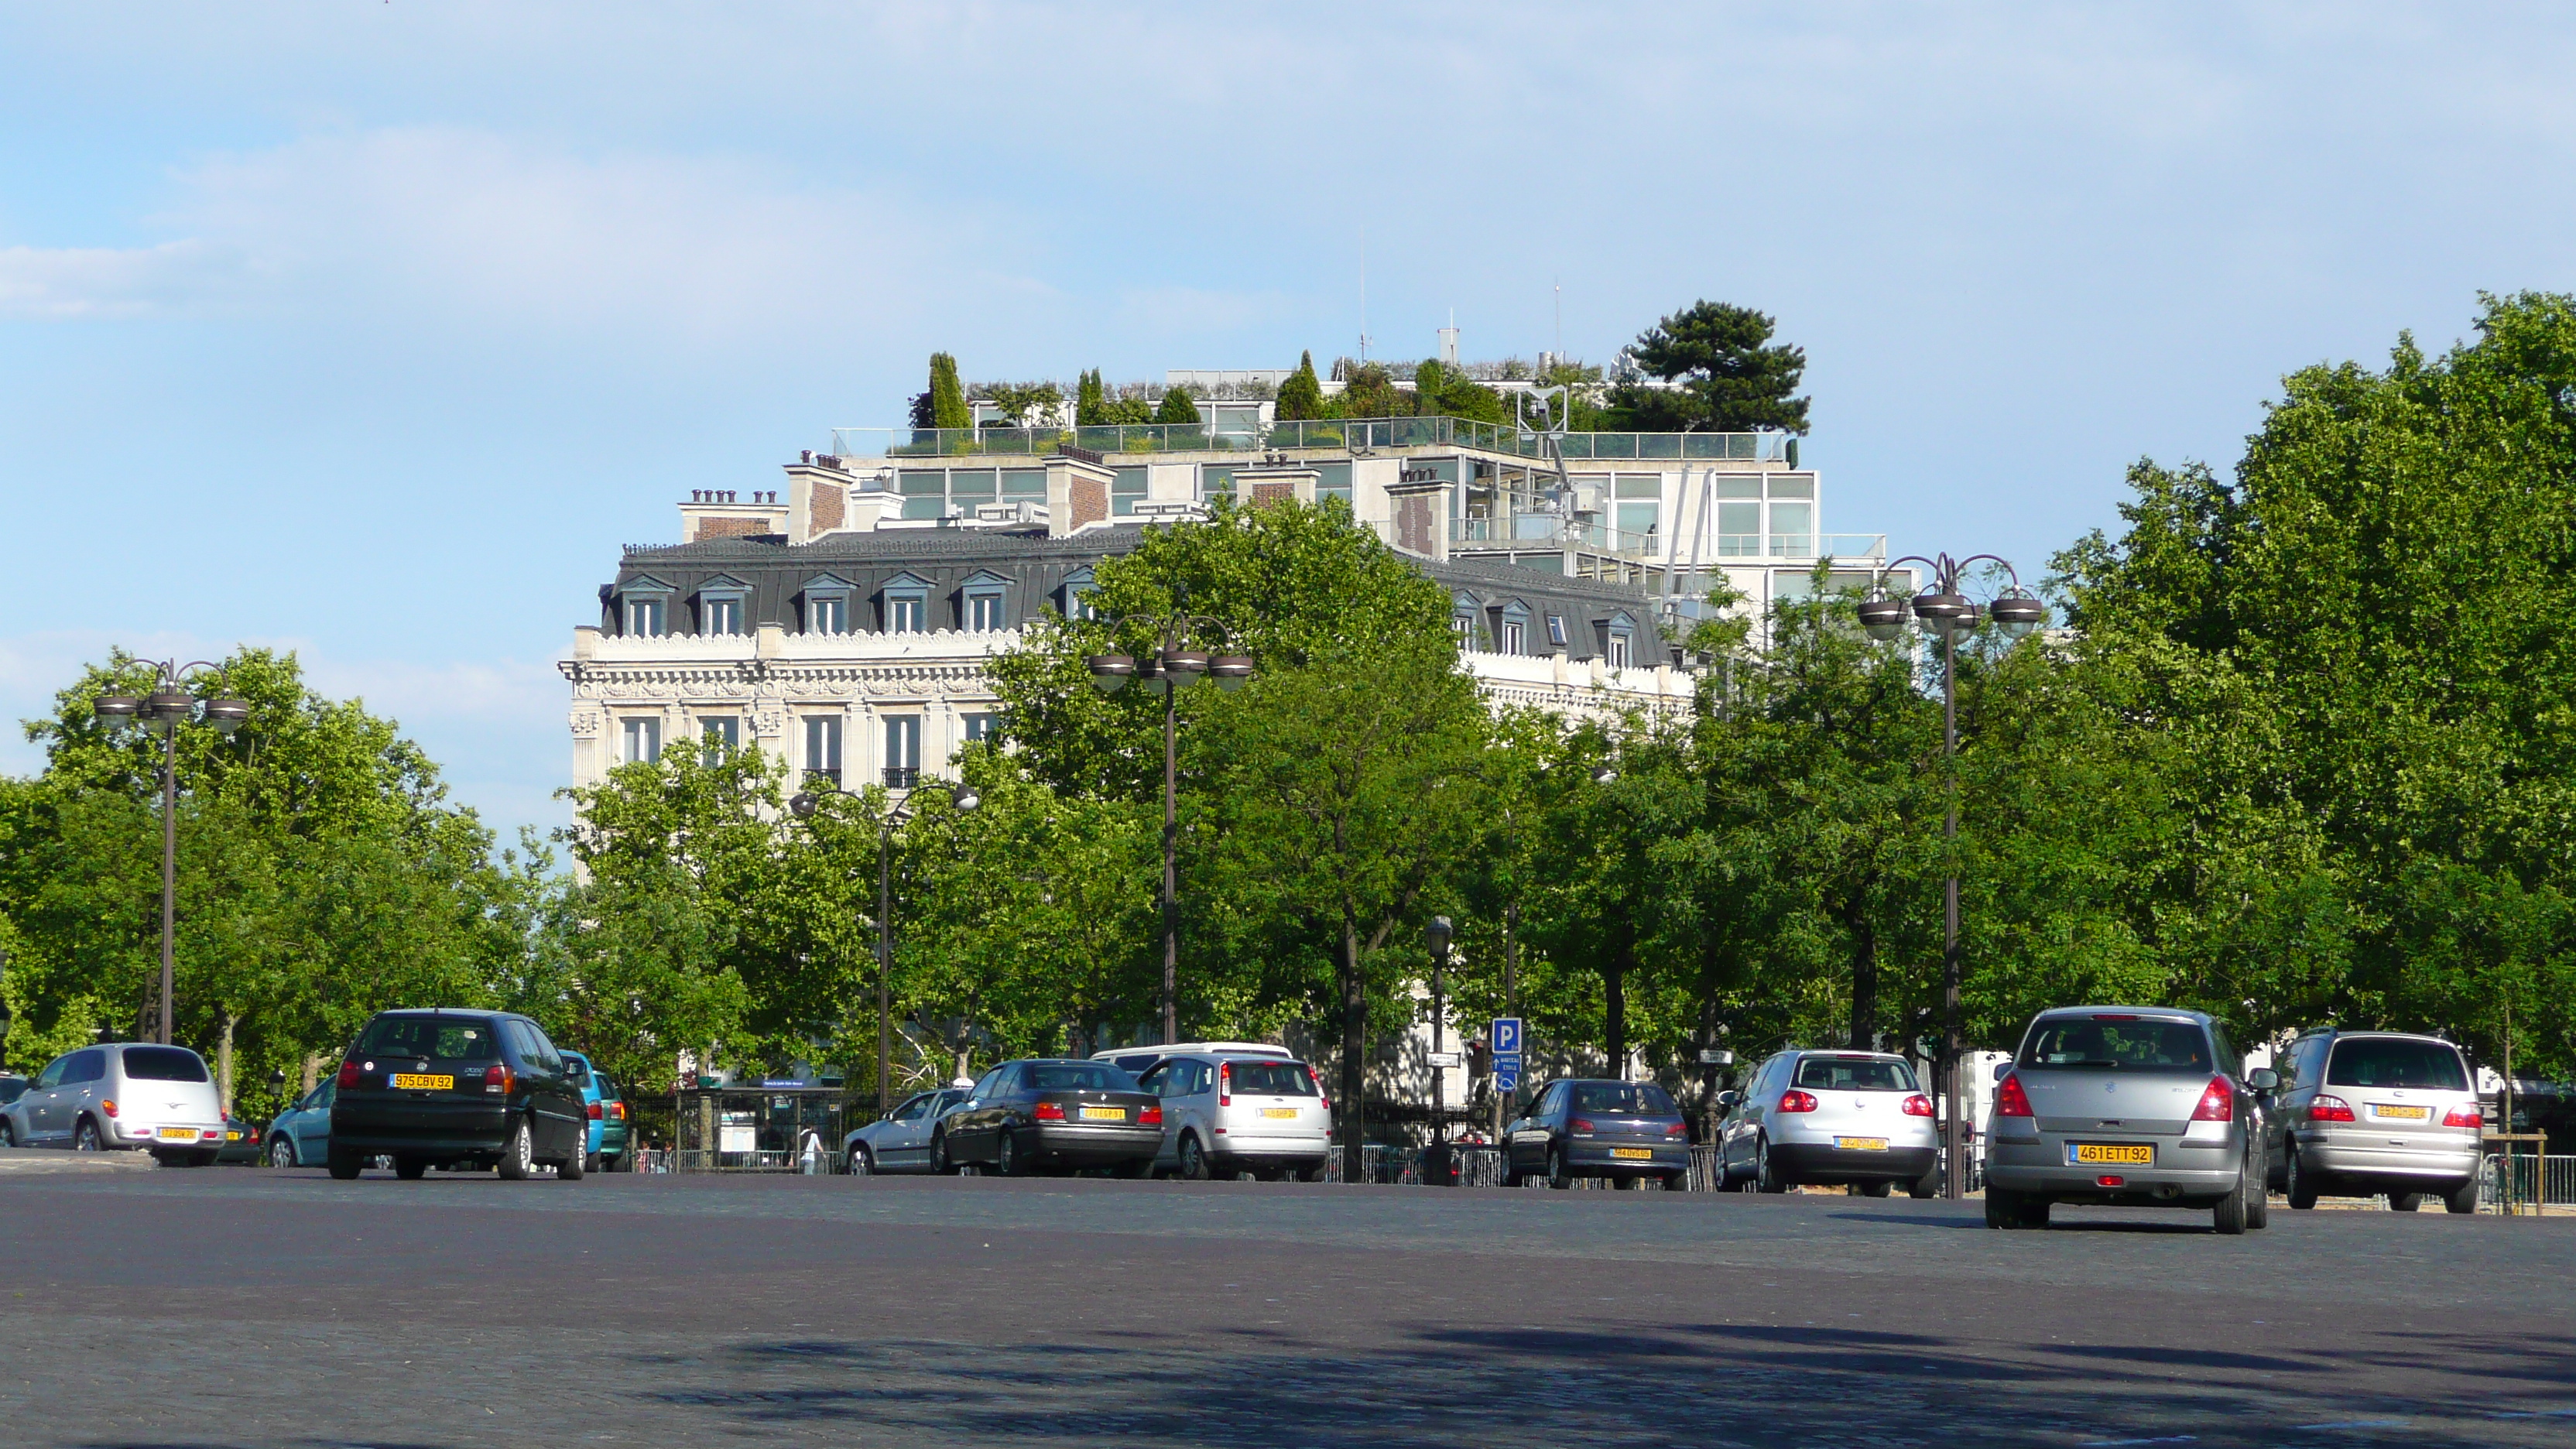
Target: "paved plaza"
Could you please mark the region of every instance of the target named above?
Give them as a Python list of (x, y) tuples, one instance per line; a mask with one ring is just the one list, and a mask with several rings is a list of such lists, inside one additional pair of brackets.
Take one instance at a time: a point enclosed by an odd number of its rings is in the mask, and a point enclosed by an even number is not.
[(317, 1172), (213, 1170), (0, 1174), (7, 1266), (0, 1273), (0, 1443), (11, 1445), (963, 1444), (1340, 1446), (1639, 1445), (2576, 1445), (2576, 1221), (2276, 1210), (2269, 1232), (2220, 1239), (2201, 1215), (2063, 1209), (2048, 1233), (1990, 1233), (1976, 1206), (1851, 1198), (1089, 1181), (608, 1176), (508, 1184), (483, 1174), (333, 1183)]

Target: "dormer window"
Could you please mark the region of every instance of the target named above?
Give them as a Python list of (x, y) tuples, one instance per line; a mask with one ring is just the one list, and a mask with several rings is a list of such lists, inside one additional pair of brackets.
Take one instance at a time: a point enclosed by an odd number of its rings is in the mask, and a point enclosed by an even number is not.
[(927, 582), (905, 572), (885, 582), (880, 591), (882, 626), (885, 633), (919, 633), (927, 630), (927, 607), (930, 589)]
[(961, 627), (971, 632), (988, 632), (1007, 628), (1006, 601), (1007, 579), (988, 571), (979, 571), (964, 582), (959, 591), (958, 604)]
[(1067, 574), (1056, 595), (1060, 611), (1067, 619), (1082, 620), (1095, 620), (1100, 617), (1097, 607), (1092, 601), (1091, 594), (1095, 581), (1092, 570), (1088, 566), (1076, 568)]
[(1453, 610), (1451, 620), (1451, 628), (1456, 646), (1462, 652), (1475, 650), (1479, 644), (1477, 615), (1478, 603), (1471, 595), (1460, 593), (1453, 596)]
[(1498, 632), (1500, 652), (1509, 655), (1521, 655), (1527, 652), (1527, 637), (1530, 615), (1526, 607), (1515, 601), (1502, 610)]
[(1608, 667), (1623, 669), (1631, 666), (1634, 656), (1635, 621), (1628, 615), (1620, 611), (1601, 621), (1603, 658)]
[(617, 626), (624, 635), (632, 637), (660, 637), (668, 631), (668, 601), (673, 591), (669, 585), (648, 576), (640, 576), (617, 587), (614, 593)]
[(802, 590), (804, 629), (809, 634), (837, 635), (849, 632), (852, 587), (845, 580), (826, 574), (809, 581)]
[(632, 597), (625, 601), (624, 631), (628, 636), (643, 637), (659, 637), (665, 633), (665, 600), (661, 596)]
[(737, 581), (723, 576), (700, 586), (696, 595), (699, 634), (709, 636), (739, 635), (746, 632), (748, 589)]
[(1559, 614), (1551, 613), (1546, 616), (1546, 622), (1548, 642), (1552, 649), (1562, 649), (1568, 647), (1569, 635), (1565, 617)]

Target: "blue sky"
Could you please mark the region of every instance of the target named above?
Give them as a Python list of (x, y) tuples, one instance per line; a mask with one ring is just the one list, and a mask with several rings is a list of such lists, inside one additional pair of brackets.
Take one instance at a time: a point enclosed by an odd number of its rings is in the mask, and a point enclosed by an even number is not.
[[(0, 11), (0, 547), (14, 604), (0, 625), (0, 714), (19, 719), (110, 644), (195, 657), (247, 640), (296, 647), (319, 683), (402, 719), (497, 827), (557, 823), (569, 752), (556, 659), (627, 541), (667, 540), (690, 488), (777, 486), (776, 466), (838, 426), (893, 423), (938, 347), (979, 378), (1286, 364), (1354, 346), (1365, 235), (1369, 327), (1383, 356), (1421, 357), (1452, 308), (1471, 358), (1552, 347), (1561, 280), (1564, 348), (1597, 362), (1660, 315), (1704, 296), (1762, 307), (1806, 350), (1828, 529), (1890, 533), (1899, 550), (2001, 551), (2033, 573), (2082, 530), (2114, 524), (2123, 467), (2140, 456), (2232, 462), (2284, 371), (2321, 359), (2381, 360), (2401, 328), (2438, 348), (2464, 334), (2481, 290), (2576, 289), (2576, 25), (2552, 7), (1813, 6), (737, 6), (394, 4), (15, 6)], [(12, 731), (0, 770), (39, 764)]]

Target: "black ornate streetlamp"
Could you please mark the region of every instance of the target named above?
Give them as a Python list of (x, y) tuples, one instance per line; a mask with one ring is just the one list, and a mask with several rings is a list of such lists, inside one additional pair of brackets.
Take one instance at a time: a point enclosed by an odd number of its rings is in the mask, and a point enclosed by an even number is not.
[(1187, 646), (1194, 629), (1226, 634), (1226, 626), (1216, 618), (1182, 612), (1177, 606), (1187, 604), (1187, 589), (1175, 589), (1175, 611), (1167, 615), (1128, 615), (1107, 621), (1113, 626), (1139, 624), (1161, 631), (1161, 643), (1155, 653), (1139, 658), (1115, 653), (1091, 656), (1086, 661), (1096, 686), (1105, 694), (1114, 694), (1132, 681), (1163, 697), (1165, 745), (1162, 906), (1164, 957), (1161, 991), (1161, 1043), (1177, 1041), (1177, 868), (1177, 702), (1179, 690), (1207, 678), (1226, 691), (1238, 689), (1252, 677), (1255, 665), (1249, 655), (1207, 653)]
[(211, 672), (223, 681), (223, 666), (208, 661), (168, 662), (157, 665), (155, 686), (148, 697), (109, 695), (93, 700), (94, 715), (112, 732), (118, 733), (139, 723), (163, 738), (161, 781), (164, 832), (162, 869), (161, 952), (157, 1042), (171, 1044), (175, 1012), (174, 985), (175, 893), (175, 752), (179, 725), (192, 722), (207, 724), (228, 737), (248, 718), (251, 704), (242, 699), (222, 695), (202, 703), (185, 687), (188, 680)]
[[(980, 796), (971, 786), (932, 781), (917, 785), (912, 793), (873, 821), (878, 828), (880, 852), (877, 965), (877, 1075), (878, 1115), (882, 1117), (891, 1110), (890, 1079), (890, 973), (892, 945), (890, 887), (891, 843), (898, 828), (912, 816), (911, 800), (925, 789), (947, 794), (954, 809), (965, 814), (980, 806)], [(791, 797), (788, 808), (797, 818), (809, 821), (822, 810), (825, 795), (847, 800), (864, 798), (825, 783), (820, 791), (806, 790)]]
[[(1874, 639), (1889, 643), (1901, 636), (1909, 615), (1941, 644), (1943, 719), (1943, 755), (1947, 789), (1944, 837), (1953, 865), (1945, 884), (1944, 910), (1942, 1086), (1947, 1114), (1943, 1159), (1944, 1197), (1953, 1201), (1965, 1197), (1969, 1144), (1960, 1063), (1962, 1058), (1960, 908), (1954, 848), (1958, 829), (1958, 790), (1956, 774), (1956, 648), (1988, 619), (2006, 637), (2018, 640), (2045, 621), (2045, 605), (2021, 586), (2012, 564), (1998, 556), (1981, 554), (1957, 560), (1944, 553), (1932, 558), (1909, 556), (1884, 565), (1858, 610), (1861, 626)], [(2000, 568), (2013, 581), (1983, 609), (1962, 592), (1963, 575), (1970, 566), (1982, 563)], [(1911, 599), (1886, 597), (1884, 583), (1895, 567), (1910, 563), (1924, 564), (1931, 572), (1931, 582)]]

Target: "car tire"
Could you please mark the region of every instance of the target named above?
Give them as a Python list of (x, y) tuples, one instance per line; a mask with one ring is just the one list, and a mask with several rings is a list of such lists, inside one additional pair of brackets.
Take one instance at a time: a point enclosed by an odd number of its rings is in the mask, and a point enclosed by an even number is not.
[(104, 1149), (102, 1136), (94, 1120), (86, 1116), (80, 1119), (75, 1132), (73, 1151), (98, 1153)]
[(956, 1175), (960, 1167), (948, 1155), (944, 1133), (934, 1135), (930, 1150), (930, 1163), (932, 1175)]
[(1909, 1197), (1916, 1200), (1928, 1200), (1939, 1196), (1943, 1188), (1941, 1164), (1937, 1161), (1920, 1177), (1906, 1184)]
[(1551, 1146), (1547, 1156), (1546, 1181), (1548, 1188), (1556, 1190), (1569, 1190), (1572, 1186), (1573, 1178), (1565, 1165), (1562, 1150)]
[(2285, 1175), (2285, 1192), (2289, 1206), (2294, 1210), (2305, 1211), (2314, 1209), (2319, 1195), (2314, 1174), (2303, 1166), (2300, 1155), (2293, 1149), (2289, 1152)]
[(604, 1160), (601, 1154), (593, 1152), (585, 1154), (584, 1169), (585, 1174), (598, 1173), (604, 1170)]
[(1757, 1140), (1753, 1181), (1757, 1193), (1776, 1195), (1785, 1193), (1789, 1184), (1784, 1175), (1773, 1166), (1766, 1138)]
[(418, 1181), (425, 1175), (429, 1165), (427, 1159), (409, 1155), (402, 1155), (395, 1158), (395, 1172), (399, 1180), (408, 1181)]
[(2263, 1169), (2250, 1161), (2241, 1179), (2245, 1203), (2246, 1226), (2250, 1230), (2264, 1230), (2268, 1228), (2270, 1203), (2268, 1186)]
[(1005, 1128), (998, 1137), (994, 1166), (996, 1176), (1013, 1177), (1025, 1175), (1028, 1165), (1024, 1160), (1016, 1143), (1015, 1133)]
[(534, 1167), (530, 1125), (525, 1115), (513, 1119), (497, 1168), (499, 1176), (504, 1181), (521, 1181), (531, 1176)]
[(844, 1170), (847, 1175), (858, 1176), (875, 1176), (875, 1166), (870, 1148), (864, 1142), (853, 1142), (848, 1146)]
[(2223, 1195), (2212, 1210), (2214, 1230), (2221, 1235), (2242, 1235), (2247, 1229), (2247, 1192), (2243, 1174), (2240, 1174), (2240, 1181), (2229, 1191)]
[(2421, 1191), (2388, 1193), (2388, 1202), (2390, 1210), (2395, 1212), (2412, 1213), (2419, 1211), (2424, 1195)]
[(1893, 1183), (1886, 1180), (1875, 1180), (1859, 1184), (1859, 1194), (1865, 1197), (1883, 1199), (1890, 1196)]
[(566, 1182), (579, 1181), (586, 1173), (588, 1156), (585, 1145), (577, 1145), (567, 1157), (556, 1164), (558, 1180)]
[(2481, 1185), (2479, 1177), (2472, 1176), (2444, 1195), (2443, 1200), (2446, 1211), (2453, 1214), (2473, 1214), (2478, 1211)]
[(1184, 1132), (1177, 1146), (1177, 1162), (1174, 1175), (1181, 1180), (1203, 1182), (1209, 1179), (1211, 1172), (1204, 1149), (1193, 1132)]
[(291, 1139), (283, 1134), (272, 1137), (265, 1155), (268, 1165), (277, 1169), (291, 1169), (300, 1166)]
[(336, 1180), (346, 1181), (358, 1179), (366, 1160), (355, 1151), (345, 1152), (335, 1148), (328, 1151), (327, 1163), (330, 1176)]

